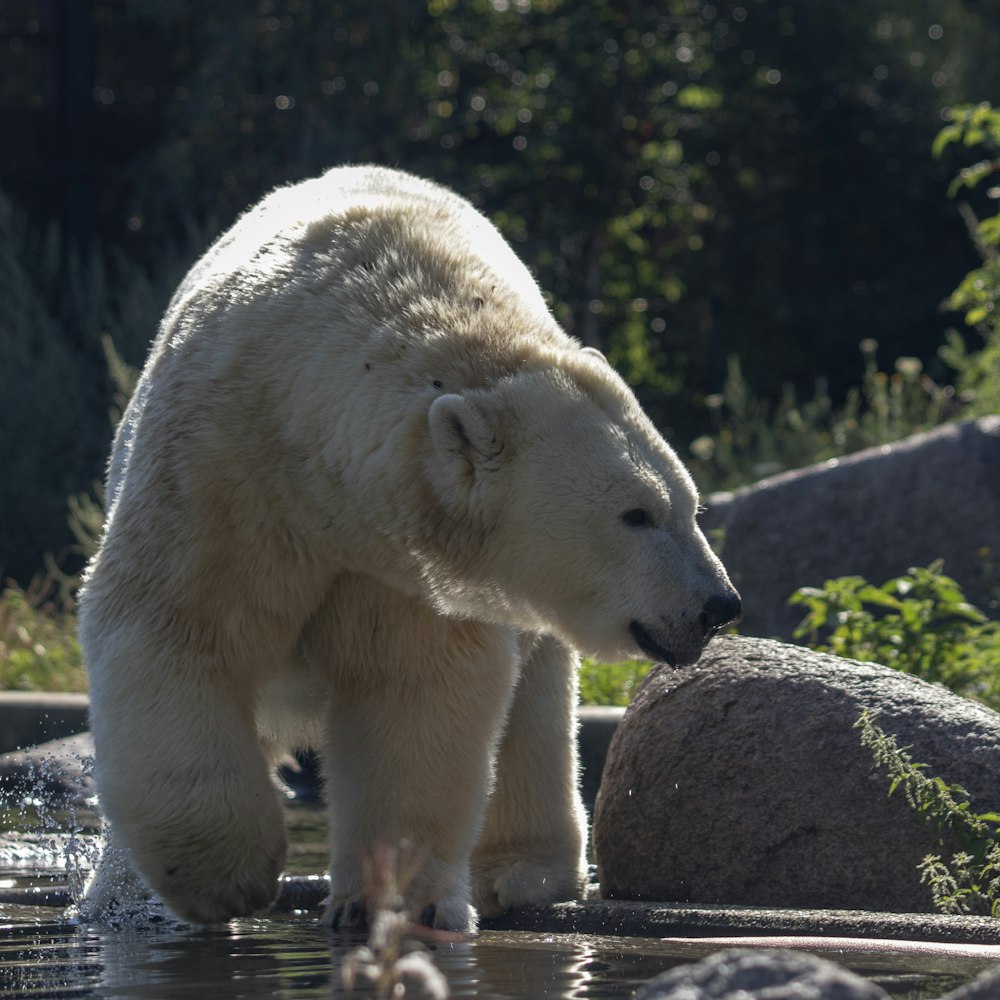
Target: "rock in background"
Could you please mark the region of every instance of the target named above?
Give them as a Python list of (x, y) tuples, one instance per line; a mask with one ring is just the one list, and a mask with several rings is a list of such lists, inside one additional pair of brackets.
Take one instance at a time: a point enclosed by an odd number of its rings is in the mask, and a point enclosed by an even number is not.
[(931, 827), (910, 808), (902, 791), (888, 798), (889, 779), (873, 762), (853, 726), (864, 708), (879, 714), (877, 722), (933, 774), (968, 788), (976, 812), (1000, 808), (1000, 714), (901, 672), (767, 640), (732, 636), (713, 640), (697, 666), (677, 671), (661, 667), (648, 677), (625, 715), (612, 742), (595, 811), (593, 840), (603, 896), (609, 898), (801, 908), (831, 908), (932, 913), (930, 891), (920, 884), (916, 866), (927, 853), (939, 853)]
[(718, 539), (716, 547), (745, 603), (741, 633), (789, 639), (804, 613), (787, 605), (788, 597), (801, 586), (821, 586), (825, 580), (844, 575), (860, 575), (876, 584), (943, 557), (945, 573), (958, 581), (971, 602), (983, 606), (995, 594), (1000, 578), (1000, 415), (965, 423), (948, 425), (906, 440), (772, 478), (731, 494), (709, 496), (701, 526)]

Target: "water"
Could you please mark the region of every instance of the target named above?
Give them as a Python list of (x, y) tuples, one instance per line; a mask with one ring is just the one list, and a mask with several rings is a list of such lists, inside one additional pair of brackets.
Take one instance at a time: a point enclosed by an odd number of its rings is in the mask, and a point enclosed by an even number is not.
[[(9, 917), (0, 905), (0, 997), (105, 998), (120, 1000), (167, 1000), (192, 997), (249, 998), (279, 997), (294, 1000), (348, 996), (341, 983), (340, 970), (348, 953), (362, 942), (361, 937), (324, 932), (297, 915), (233, 921), (228, 926), (192, 931), (108, 931), (69, 924), (42, 906)], [(452, 996), (504, 1000), (511, 998), (627, 998), (643, 982), (670, 967), (702, 958), (707, 949), (697, 946), (664, 946), (649, 940), (536, 935), (486, 931), (474, 941), (433, 946), (434, 960), (448, 981)], [(916, 1000), (940, 996), (968, 979), (968, 973), (914, 973), (882, 971), (871, 976), (895, 997)], [(359, 988), (353, 996), (373, 996), (371, 988)]]
[[(340, 969), (348, 952), (361, 942), (358, 938), (322, 932), (299, 919), (238, 920), (225, 927), (186, 933), (103, 932), (53, 921), (3, 926), (0, 934), (0, 995), (7, 997), (93, 997), (142, 1000), (201, 997), (240, 998), (288, 997), (301, 998), (348, 996), (340, 983)], [(436, 946), (433, 954), (455, 997), (509, 998), (518, 997), (627, 997), (643, 981), (673, 963), (669, 958), (611, 950), (583, 942), (556, 942), (519, 935), (485, 934), (474, 942)], [(358, 989), (354, 995), (371, 995), (371, 989)]]
[[(98, 848), (97, 818), (85, 808), (61, 813), (37, 803), (0, 817), (0, 829), (19, 831), (0, 838), (0, 998), (113, 998), (117, 1000), (170, 1000), (174, 998), (303, 998), (376, 995), (369, 985), (348, 994), (341, 983), (341, 970), (349, 954), (365, 942), (362, 936), (325, 931), (316, 926), (311, 913), (295, 912), (234, 921), (224, 926), (193, 929), (162, 925), (122, 931), (75, 923), (61, 906), (77, 889)], [(453, 997), (505, 998), (627, 998), (644, 981), (673, 966), (699, 960), (714, 949), (704, 944), (606, 936), (560, 935), (486, 931), (472, 941), (431, 943), (434, 961), (445, 977)], [(975, 976), (986, 964), (964, 960), (938, 961), (914, 968), (914, 958), (891, 955), (866, 956), (859, 970), (900, 1000), (926, 1000), (938, 997)], [(301, 875), (322, 871), (326, 855), (324, 822), (319, 808), (293, 805), (288, 813), (291, 835), (290, 872)]]

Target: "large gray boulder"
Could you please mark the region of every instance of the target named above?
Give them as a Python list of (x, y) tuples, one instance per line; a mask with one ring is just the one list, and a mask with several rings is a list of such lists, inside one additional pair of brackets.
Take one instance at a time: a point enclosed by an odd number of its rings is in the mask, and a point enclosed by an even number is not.
[(625, 714), (610, 748), (595, 811), (593, 838), (602, 892), (605, 898), (931, 913), (932, 901), (915, 868), (927, 853), (940, 853), (931, 828), (908, 804), (902, 792), (887, 798), (889, 781), (860, 742), (854, 724), (864, 708), (878, 714), (878, 723), (932, 773), (968, 789), (976, 811), (1000, 808), (1000, 715), (937, 686), (878, 665), (854, 662), (773, 641), (733, 636), (714, 639), (696, 666), (676, 672), (664, 667), (650, 674)]
[(711, 495), (700, 523), (718, 539), (717, 549), (744, 601), (742, 633), (788, 639), (803, 616), (802, 609), (789, 607), (786, 600), (800, 586), (820, 586), (826, 579), (857, 574), (876, 584), (943, 557), (945, 573), (959, 581), (970, 601), (983, 606), (1000, 581), (1000, 415), (948, 426), (889, 445), (770, 478), (736, 493)]

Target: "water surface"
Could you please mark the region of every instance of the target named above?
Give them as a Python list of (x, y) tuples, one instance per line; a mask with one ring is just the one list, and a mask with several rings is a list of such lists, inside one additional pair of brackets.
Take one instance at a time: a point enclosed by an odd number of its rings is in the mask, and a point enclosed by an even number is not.
[[(76, 923), (59, 904), (78, 890), (98, 847), (97, 818), (86, 810), (58, 812), (31, 805), (0, 818), (0, 829), (15, 830), (0, 837), (0, 998), (105, 998), (117, 1000), (168, 1000), (172, 998), (303, 998), (375, 995), (368, 985), (348, 995), (340, 980), (346, 956), (365, 942), (363, 936), (326, 931), (315, 925), (315, 914), (298, 912), (241, 920), (210, 928), (180, 928), (163, 924), (118, 930)], [(486, 931), (473, 940), (431, 943), (434, 960), (447, 979), (452, 996), (502, 1000), (509, 998), (628, 998), (639, 985), (668, 968), (700, 959), (713, 950), (704, 944), (623, 937)], [(928, 1000), (942, 995), (980, 972), (984, 964), (956, 961), (914, 970), (911, 960), (890, 955), (845, 960), (901, 1000)], [(322, 871), (326, 856), (325, 825), (318, 807), (293, 806), (288, 813), (291, 835), (289, 873), (301, 875)]]

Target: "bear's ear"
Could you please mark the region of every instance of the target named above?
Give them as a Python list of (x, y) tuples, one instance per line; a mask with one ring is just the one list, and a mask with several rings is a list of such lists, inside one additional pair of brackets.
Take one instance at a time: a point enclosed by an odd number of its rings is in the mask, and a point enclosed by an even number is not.
[(438, 458), (456, 481), (465, 480), (467, 485), (484, 471), (497, 471), (502, 447), (495, 427), (486, 412), (467, 397), (457, 394), (446, 394), (435, 399), (430, 408), (428, 416), (431, 441)]
[(607, 363), (606, 357), (599, 349), (589, 346), (581, 347), (581, 352), (602, 362)]

